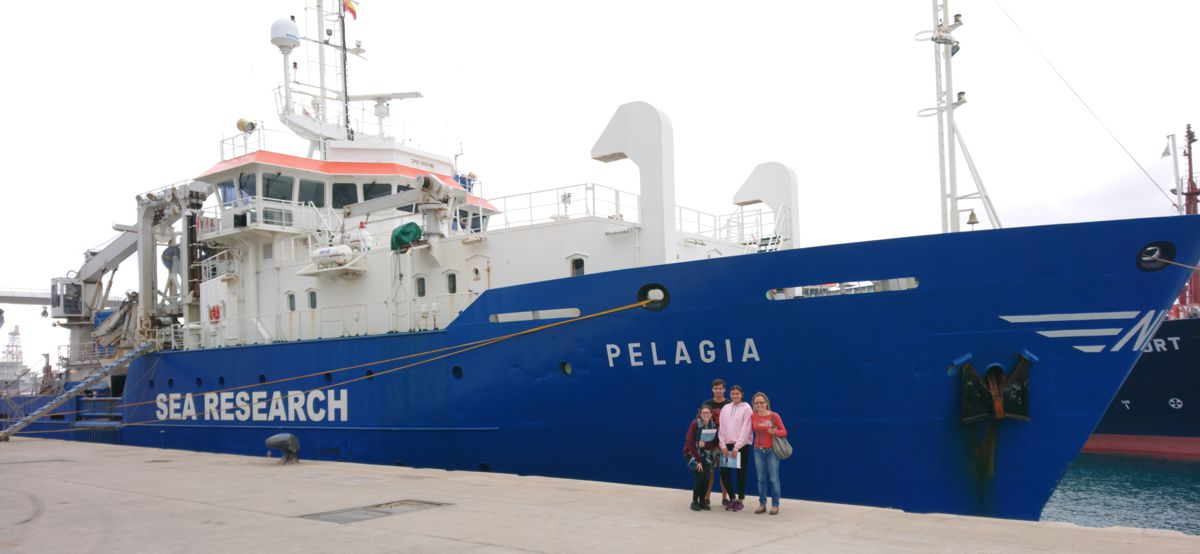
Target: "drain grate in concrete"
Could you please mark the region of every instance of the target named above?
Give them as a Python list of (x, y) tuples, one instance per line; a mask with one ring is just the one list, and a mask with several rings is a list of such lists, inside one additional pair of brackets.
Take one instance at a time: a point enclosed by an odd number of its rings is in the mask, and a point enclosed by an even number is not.
[(300, 516), (302, 518), (344, 524), (354, 523), (394, 515), (418, 511), (436, 507), (448, 505), (449, 504), (413, 499), (407, 499), (369, 506), (350, 508), (340, 510)]

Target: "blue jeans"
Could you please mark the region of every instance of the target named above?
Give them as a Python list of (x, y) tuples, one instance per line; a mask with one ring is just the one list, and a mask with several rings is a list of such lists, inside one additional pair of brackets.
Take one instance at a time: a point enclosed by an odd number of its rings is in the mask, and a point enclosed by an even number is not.
[(754, 450), (754, 461), (758, 482), (759, 499), (760, 505), (765, 506), (767, 501), (766, 495), (768, 482), (771, 490), (772, 507), (780, 507), (781, 488), (779, 476), (779, 459), (775, 454), (772, 448), (755, 448)]

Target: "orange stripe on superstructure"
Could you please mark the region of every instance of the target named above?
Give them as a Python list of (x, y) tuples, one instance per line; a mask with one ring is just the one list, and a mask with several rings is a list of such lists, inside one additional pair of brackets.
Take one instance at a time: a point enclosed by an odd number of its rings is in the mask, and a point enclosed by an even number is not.
[[(200, 175), (195, 179), (202, 179), (208, 176), (253, 163), (268, 164), (284, 168), (301, 170), (328, 175), (397, 175), (415, 178), (427, 174), (434, 174), (445, 184), (460, 189), (464, 188), (450, 176), (422, 170), (399, 164), (374, 162), (343, 162), (318, 160), (262, 150), (220, 162)], [(482, 198), (468, 195), (468, 202), (473, 205), (479, 205), (494, 211), (495, 207)]]
[[(330, 175), (400, 175), (414, 177), (431, 173), (399, 164), (371, 162), (347, 162), (325, 161), (266, 151), (258, 151), (219, 163), (200, 175), (197, 179), (251, 163), (265, 163), (286, 168), (303, 170)], [(461, 188), (459, 184), (446, 175), (433, 173), (450, 185)]]

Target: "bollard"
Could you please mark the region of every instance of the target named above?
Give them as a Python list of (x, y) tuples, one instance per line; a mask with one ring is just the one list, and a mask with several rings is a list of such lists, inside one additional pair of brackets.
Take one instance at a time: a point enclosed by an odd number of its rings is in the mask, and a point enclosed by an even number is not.
[(272, 436), (265, 440), (267, 448), (275, 448), (281, 450), (283, 456), (280, 463), (285, 464), (299, 462), (299, 441), (294, 434), (287, 433), (281, 433)]

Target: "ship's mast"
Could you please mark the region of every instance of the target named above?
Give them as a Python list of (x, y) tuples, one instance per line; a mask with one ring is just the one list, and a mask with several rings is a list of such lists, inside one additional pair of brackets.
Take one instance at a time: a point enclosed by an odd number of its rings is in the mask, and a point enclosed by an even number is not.
[[(949, 0), (932, 0), (932, 16), (933, 30), (918, 33), (917, 40), (929, 40), (933, 42), (936, 75), (937, 106), (917, 112), (921, 116), (938, 116), (939, 176), (941, 188), (941, 214), (942, 232), (959, 232), (962, 212), (972, 212), (972, 220), (968, 223), (975, 224), (973, 209), (959, 209), (959, 200), (980, 200), (993, 228), (1003, 227), (987, 193), (964, 140), (955, 122), (954, 110), (967, 102), (965, 92), (954, 92), (951, 58), (959, 51), (959, 43), (951, 33), (963, 24), (961, 14), (955, 14), (951, 20), (948, 4)], [(976, 186), (976, 192), (960, 196), (957, 184), (957, 164), (959, 147)]]
[(344, 121), (347, 140), (354, 140), (354, 133), (351, 126), (349, 106), (350, 97), (348, 92), (347, 57), (346, 27), (345, 24), (345, 2), (340, 2), (338, 11), (340, 32), (341, 36), (341, 57), (342, 89), (341, 93), (343, 106)]
[[(325, 50), (319, 44), (317, 48), (318, 58), (319, 88), (319, 109), (317, 115), (317, 120), (323, 123), (327, 121), (327, 96), (325, 57)], [(316, 4), (318, 33), (317, 40), (322, 41), (326, 40), (325, 21), (325, 15), (323, 9), (323, 1), (317, 0)]]
[[(1196, 141), (1195, 135), (1189, 123), (1186, 128), (1184, 154), (1187, 161), (1187, 188), (1185, 193), (1184, 208), (1185, 215), (1195, 215), (1198, 211), (1198, 197), (1200, 193), (1197, 189), (1193, 166), (1193, 145)], [(1180, 305), (1189, 310), (1196, 306), (1200, 292), (1200, 273), (1193, 272), (1178, 299)], [(1181, 184), (1177, 176), (1176, 181), (1176, 187), (1180, 188)]]

